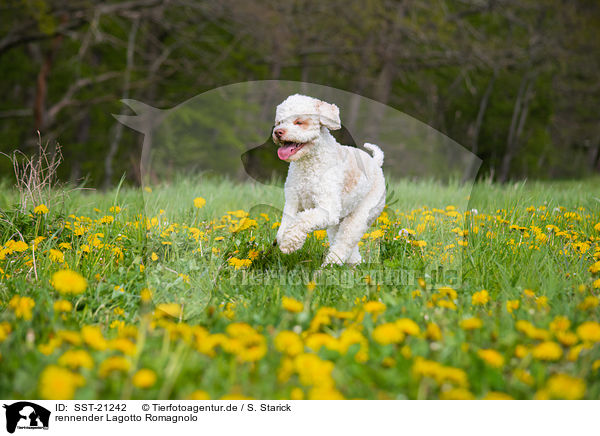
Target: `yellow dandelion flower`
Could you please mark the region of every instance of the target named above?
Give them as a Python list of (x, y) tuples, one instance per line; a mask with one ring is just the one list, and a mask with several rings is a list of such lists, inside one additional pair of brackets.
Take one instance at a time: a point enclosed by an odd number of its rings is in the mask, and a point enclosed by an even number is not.
[(64, 254), (59, 250), (54, 249), (50, 249), (49, 252), (49, 257), (51, 261), (59, 263), (63, 263), (64, 261)]
[(38, 351), (43, 354), (47, 356), (48, 356), (54, 352), (56, 348), (57, 348), (62, 344), (62, 340), (60, 338), (54, 337), (47, 342), (48, 343), (38, 345)]
[(534, 377), (527, 371), (523, 369), (516, 369), (513, 374), (519, 381), (529, 386), (533, 386), (534, 385), (535, 381)]
[(206, 391), (200, 390), (196, 390), (187, 396), (186, 400), (210, 400), (210, 396)]
[(508, 312), (508, 313), (512, 313), (520, 307), (520, 301), (518, 300), (508, 300), (506, 303), (506, 308)]
[(34, 208), (33, 212), (38, 215), (47, 214), (49, 211), (48, 207), (44, 204), (40, 204)]
[(60, 270), (53, 274), (51, 282), (52, 286), (61, 294), (71, 294), (75, 295), (83, 293), (87, 288), (87, 281), (83, 276), (76, 272), (71, 270), (66, 269), (64, 270)]
[(488, 291), (484, 289), (480, 291), (473, 294), (471, 300), (471, 304), (475, 306), (480, 305), (484, 305), (488, 303), (490, 299)]
[(515, 356), (522, 359), (522, 358), (526, 357), (529, 353), (529, 349), (525, 346), (520, 344), (515, 347)]
[(16, 295), (11, 298), (8, 305), (13, 311), (16, 317), (26, 320), (32, 320), (32, 310), (34, 306), (35, 308), (35, 303), (33, 299), (29, 297), (23, 297)]
[(387, 356), (389, 357), (385, 357), (382, 361), (382, 366), (386, 367), (387, 368), (391, 368), (395, 366), (396, 366), (397, 363), (395, 359), (391, 357)]
[(548, 340), (550, 337), (550, 333), (543, 329), (537, 328), (529, 322), (525, 320), (518, 320), (515, 324), (516, 329), (521, 332), (527, 335), (529, 338), (537, 340)]
[(560, 359), (563, 355), (563, 351), (561, 347), (556, 343), (551, 341), (547, 341), (537, 345), (533, 348), (532, 353), (533, 357), (539, 360), (551, 361), (555, 361)]
[(193, 201), (195, 207), (198, 208), (202, 208), (206, 204), (206, 200), (204, 198), (200, 197), (196, 197)]
[(257, 227), (258, 225), (257, 221), (252, 219), (247, 218), (243, 218), (233, 225), (229, 227), (230, 232), (235, 233), (245, 230), (251, 227)]
[(337, 339), (325, 333), (315, 333), (309, 335), (306, 339), (306, 346), (317, 353), (323, 346), (331, 350), (339, 351), (339, 344)]
[(3, 322), (1, 323), (0, 324), (0, 343), (7, 339), (8, 335), (11, 333), (12, 329), (11, 325), (7, 322)]
[(403, 357), (408, 360), (409, 359), (412, 357), (412, 352), (411, 348), (407, 345), (405, 345), (401, 347), (400, 352)]
[(293, 400), (303, 400), (304, 398), (304, 393), (301, 388), (295, 387), (297, 388), (293, 388), (290, 393), (290, 399)]
[(578, 304), (577, 308), (583, 311), (596, 308), (600, 305), (600, 301), (598, 297), (594, 296), (587, 296), (582, 302)]
[(133, 376), (132, 381), (133, 385), (139, 388), (143, 388), (144, 389), (152, 387), (156, 382), (157, 377), (155, 371), (148, 369), (144, 368), (137, 371)]
[(343, 400), (344, 398), (340, 392), (334, 388), (329, 386), (325, 387), (319, 387), (315, 387), (310, 390), (308, 398), (311, 400)]
[(456, 310), (457, 308), (456, 304), (452, 301), (446, 300), (447, 299), (442, 299), (438, 301), (437, 302), (438, 307), (447, 308), (447, 309)]
[(303, 303), (299, 301), (289, 297), (282, 297), (282, 307), (286, 310), (293, 313), (297, 313), (302, 312), (303, 308)]
[(313, 233), (314, 236), (316, 240), (320, 240), (324, 239), (327, 235), (327, 231), (325, 230), (315, 230)]
[(386, 323), (378, 326), (373, 330), (372, 336), (375, 341), (383, 345), (385, 345), (402, 342), (404, 339), (405, 335), (400, 328), (396, 323)]
[(91, 356), (87, 351), (83, 350), (67, 350), (58, 360), (59, 365), (68, 367), (72, 369), (77, 369), (80, 367), (91, 369), (94, 364), (93, 360)]
[(439, 398), (442, 400), (471, 400), (475, 399), (474, 395), (469, 391), (463, 388), (452, 388), (441, 393)]
[(511, 396), (507, 394), (502, 392), (497, 392), (491, 391), (487, 393), (483, 399), (486, 400), (512, 400), (515, 399)]
[(282, 331), (275, 337), (274, 342), (275, 348), (279, 351), (290, 356), (295, 356), (303, 352), (304, 348), (302, 341), (299, 335), (291, 331)]
[(382, 313), (386, 310), (386, 306), (384, 303), (377, 301), (367, 301), (369, 302), (365, 303), (363, 307), (365, 311), (366, 312), (376, 316)]
[(571, 346), (577, 343), (578, 339), (577, 335), (571, 332), (565, 331), (559, 331), (555, 333), (556, 338), (562, 345), (567, 346)]
[(76, 389), (84, 385), (85, 381), (83, 377), (66, 369), (53, 365), (45, 367), (40, 376), (39, 385), (39, 393), (41, 398), (49, 400), (68, 400), (73, 399)]
[(415, 376), (420, 377), (428, 377), (434, 379), (440, 385), (447, 382), (455, 385), (464, 387), (468, 386), (468, 380), (466, 372), (461, 369), (442, 365), (438, 362), (425, 359), (419, 356), (416, 359), (413, 365), (412, 370)]
[(108, 342), (108, 347), (111, 349), (120, 351), (124, 354), (132, 356), (135, 355), (137, 348), (136, 344), (130, 340), (126, 338), (121, 337), (113, 339)]
[(22, 252), (26, 251), (29, 247), (27, 243), (23, 241), (19, 240), (15, 242), (10, 246), (10, 249), (16, 252)]
[(303, 353), (295, 357), (293, 362), (294, 370), (298, 373), (300, 382), (305, 386), (332, 387), (334, 383), (331, 374), (335, 365), (332, 362), (325, 360), (314, 354)]
[(588, 268), (588, 269), (592, 274), (596, 274), (596, 273), (600, 272), (600, 261), (597, 261)]
[(538, 309), (547, 309), (548, 307), (548, 298), (545, 296), (541, 296), (535, 299)]
[(156, 305), (155, 316), (159, 318), (164, 317), (180, 318), (182, 314), (182, 306), (177, 303), (164, 303)]
[(113, 223), (115, 219), (114, 216), (108, 215), (106, 216), (104, 216), (98, 221), (102, 224), (109, 224)]
[(147, 303), (151, 302), (152, 298), (152, 292), (150, 289), (146, 288), (145, 288), (140, 291), (140, 298), (143, 303)]
[(477, 353), (478, 356), (490, 366), (496, 368), (501, 368), (504, 364), (504, 357), (498, 351), (491, 349), (480, 349)]
[(583, 398), (586, 390), (585, 383), (582, 379), (570, 376), (566, 374), (555, 374), (549, 378), (546, 385), (546, 389), (552, 399), (578, 400)]
[(466, 331), (478, 329), (482, 327), (483, 323), (481, 319), (476, 317), (473, 317), (462, 320), (459, 324), (462, 329)]
[(235, 266), (233, 267), (237, 270), (243, 268), (249, 267), (252, 263), (252, 259), (239, 259), (235, 257), (232, 257), (228, 262), (230, 266)]
[(253, 399), (253, 397), (246, 396), (240, 393), (236, 392), (222, 396), (220, 399), (222, 400), (231, 401), (237, 400), (242, 401), (254, 400)]
[(431, 322), (427, 324), (425, 335), (426, 338), (433, 341), (439, 341), (442, 339), (442, 335), (440, 327), (436, 324), (432, 322)]
[(54, 302), (53, 306), (53, 310), (58, 313), (65, 312), (70, 312), (73, 308), (73, 307), (72, 303), (66, 300), (58, 300)]
[(104, 378), (113, 372), (128, 372), (131, 366), (131, 362), (125, 358), (121, 356), (111, 356), (106, 359), (100, 364), (98, 372), (100, 377)]
[(568, 330), (571, 324), (570, 320), (567, 317), (563, 316), (556, 316), (550, 324), (549, 329), (553, 332), (565, 331)]
[(100, 327), (88, 325), (81, 328), (81, 336), (84, 342), (93, 349), (101, 351), (106, 349), (108, 344), (106, 340), (103, 336)]
[(420, 330), (419, 326), (412, 320), (407, 318), (402, 318), (395, 321), (396, 326), (400, 329), (403, 334), (415, 336), (420, 334)]
[(588, 342), (600, 342), (600, 323), (593, 321), (588, 321), (580, 325), (577, 329), (577, 334), (583, 341)]

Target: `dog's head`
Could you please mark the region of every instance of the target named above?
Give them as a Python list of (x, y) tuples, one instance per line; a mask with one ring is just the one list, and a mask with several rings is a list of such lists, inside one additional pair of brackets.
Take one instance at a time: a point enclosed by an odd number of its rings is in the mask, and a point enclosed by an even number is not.
[(341, 128), (338, 106), (310, 97), (296, 94), (290, 96), (276, 108), (275, 124), (272, 135), (274, 143), (279, 146), (278, 153), (279, 158), (288, 162), (295, 161), (310, 153), (321, 133), (321, 128), (336, 130)]

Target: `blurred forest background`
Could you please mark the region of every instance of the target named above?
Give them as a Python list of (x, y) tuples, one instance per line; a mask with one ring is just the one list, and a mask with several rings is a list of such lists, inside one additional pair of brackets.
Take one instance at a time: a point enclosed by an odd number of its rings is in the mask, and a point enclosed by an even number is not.
[[(43, 144), (61, 143), (64, 162), (59, 169), (60, 178), (77, 183), (85, 179), (88, 186), (109, 187), (125, 175), (130, 184), (138, 183), (142, 135), (118, 123), (111, 114), (132, 114), (118, 101), (124, 98), (135, 99), (160, 108), (169, 108), (218, 86), (253, 80), (278, 79), (317, 83), (363, 95), (400, 110), (438, 129), (483, 159), (480, 176), (500, 181), (525, 178), (580, 178), (600, 171), (600, 4), (599, 0), (330, 0), (222, 0), (217, 2), (184, 0), (129, 0), (125, 1), (57, 0), (2, 0), (0, 12), (0, 151), (7, 153), (17, 149), (30, 156), (38, 152), (38, 130)], [(0, 175), (12, 176), (12, 164), (8, 158), (0, 158)]]

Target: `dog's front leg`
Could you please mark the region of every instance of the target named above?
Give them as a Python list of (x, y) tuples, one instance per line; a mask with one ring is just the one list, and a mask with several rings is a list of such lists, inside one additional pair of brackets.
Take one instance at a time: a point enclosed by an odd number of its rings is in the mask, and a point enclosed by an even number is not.
[(292, 248), (297, 244), (295, 244), (287, 238), (287, 230), (293, 222), (297, 219), (298, 207), (298, 200), (295, 196), (288, 195), (285, 203), (280, 225), (276, 236), (277, 244), (282, 252), (287, 254), (296, 250), (298, 248)]
[(341, 204), (337, 205), (334, 201), (333, 205), (329, 203), (328, 208), (318, 207), (300, 212), (296, 215), (296, 219), (287, 226), (284, 233), (285, 248), (294, 251), (300, 249), (304, 244), (307, 234), (319, 229), (323, 229), (337, 224), (340, 218)]

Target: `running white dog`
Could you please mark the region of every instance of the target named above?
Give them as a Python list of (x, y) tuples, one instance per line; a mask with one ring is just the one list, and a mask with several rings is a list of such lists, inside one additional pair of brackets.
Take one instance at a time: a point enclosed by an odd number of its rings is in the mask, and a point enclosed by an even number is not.
[(281, 223), (277, 235), (277, 243), (283, 253), (290, 253), (302, 247), (309, 232), (326, 228), (331, 247), (322, 264), (356, 264), (362, 262), (358, 243), (371, 224), (380, 215), (385, 205), (386, 189), (382, 168), (384, 153), (376, 146), (365, 142), (364, 147), (373, 153), (373, 157), (360, 149), (340, 145), (328, 131), (340, 129), (341, 125), (338, 106), (307, 96), (296, 94), (289, 97), (277, 107), (272, 139), (279, 146), (278, 153), (279, 158), (290, 163), (285, 186), (285, 203)]

